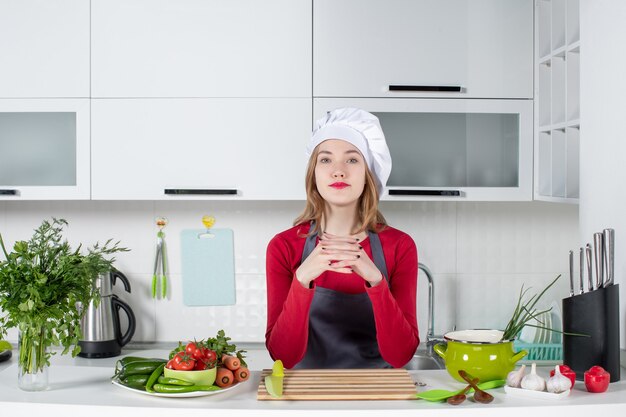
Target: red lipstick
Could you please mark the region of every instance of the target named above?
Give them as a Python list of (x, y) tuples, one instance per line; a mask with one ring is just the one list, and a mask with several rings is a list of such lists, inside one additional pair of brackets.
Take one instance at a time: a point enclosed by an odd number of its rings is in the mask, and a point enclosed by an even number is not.
[(342, 182), (336, 182), (331, 184), (330, 185), (330, 186), (337, 189), (341, 189), (345, 188), (349, 186), (349, 184)]

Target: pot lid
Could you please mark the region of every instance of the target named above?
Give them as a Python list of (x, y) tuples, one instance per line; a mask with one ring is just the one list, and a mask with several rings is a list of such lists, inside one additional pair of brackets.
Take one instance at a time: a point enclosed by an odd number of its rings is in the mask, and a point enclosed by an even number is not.
[(449, 332), (444, 335), (445, 340), (467, 343), (473, 343), (490, 344), (502, 342), (503, 331), (499, 330), (485, 329), (475, 329), (471, 330), (464, 330)]

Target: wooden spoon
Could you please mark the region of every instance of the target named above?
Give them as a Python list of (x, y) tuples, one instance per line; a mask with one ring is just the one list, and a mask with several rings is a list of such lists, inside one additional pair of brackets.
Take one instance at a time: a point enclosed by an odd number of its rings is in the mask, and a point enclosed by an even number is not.
[(494, 398), (492, 395), (482, 390), (475, 384), (473, 379), (469, 375), (468, 373), (463, 370), (459, 370), (458, 372), (461, 377), (472, 386), (475, 391), (474, 396), (474, 400), (478, 402), (486, 404), (492, 402)]
[[(447, 403), (451, 405), (458, 405), (465, 401), (466, 397), (466, 393), (472, 388), (472, 385), (467, 385), (462, 391), (455, 395), (447, 399)], [(473, 381), (475, 384), (479, 382), (479, 378), (475, 378)]]

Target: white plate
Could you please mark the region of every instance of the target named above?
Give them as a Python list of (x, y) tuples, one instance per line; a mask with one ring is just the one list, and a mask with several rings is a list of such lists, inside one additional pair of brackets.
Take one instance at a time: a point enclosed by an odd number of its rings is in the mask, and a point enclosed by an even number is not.
[[(523, 328), (520, 335), (520, 341), (527, 343), (534, 343), (535, 337), (539, 329), (527, 325), (523, 327)], [(532, 325), (536, 324), (536, 322), (533, 318), (532, 320), (530, 320), (528, 324), (532, 324)]]
[(505, 385), (504, 388), (505, 393), (519, 397), (539, 399), (548, 400), (558, 400), (563, 399), (570, 395), (571, 389), (558, 394), (552, 393), (545, 391), (537, 391), (519, 388), (515, 388)]
[(544, 323), (543, 325), (546, 329), (543, 329), (543, 337), (541, 342), (542, 344), (546, 344), (550, 342), (552, 333), (551, 331), (547, 329), (551, 329), (552, 326), (551, 315), (549, 311), (542, 316), (542, 319)]
[(159, 397), (176, 398), (186, 398), (207, 396), (219, 394), (229, 391), (246, 382), (247, 381), (240, 382), (227, 388), (222, 388), (221, 390), (213, 391), (200, 391), (185, 393), (152, 393), (145, 391), (131, 388), (120, 383), (117, 378), (114, 378), (110, 381), (115, 385), (133, 392), (146, 395)]

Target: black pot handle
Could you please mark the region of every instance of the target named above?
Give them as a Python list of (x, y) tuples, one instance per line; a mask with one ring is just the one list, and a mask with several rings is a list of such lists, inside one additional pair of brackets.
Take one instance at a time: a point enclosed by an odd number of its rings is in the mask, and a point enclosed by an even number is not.
[[(114, 294), (112, 297), (112, 305), (115, 309), (113, 317), (115, 323), (116, 338), (120, 346), (126, 345), (131, 339), (136, 329), (136, 323), (135, 316), (132, 310), (129, 305), (122, 301)], [(128, 317), (128, 328), (124, 335), (121, 334), (119, 314), (120, 309), (124, 310)]]

